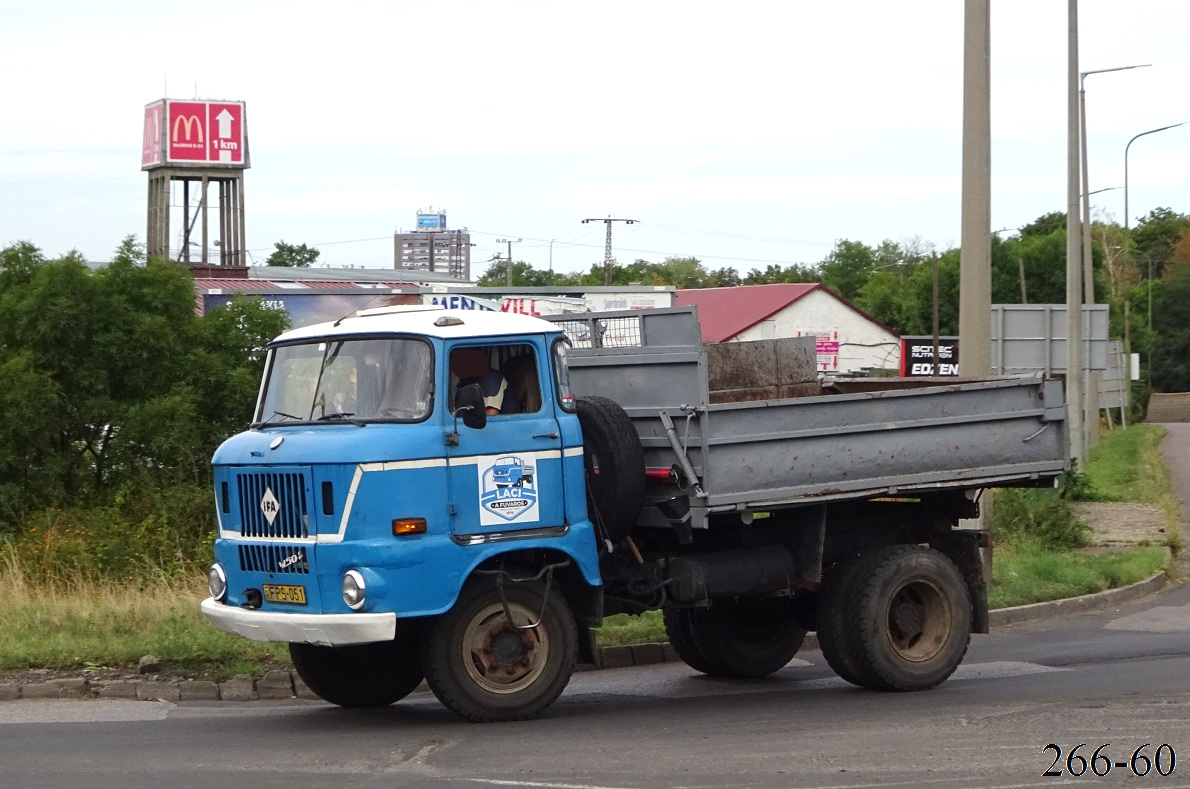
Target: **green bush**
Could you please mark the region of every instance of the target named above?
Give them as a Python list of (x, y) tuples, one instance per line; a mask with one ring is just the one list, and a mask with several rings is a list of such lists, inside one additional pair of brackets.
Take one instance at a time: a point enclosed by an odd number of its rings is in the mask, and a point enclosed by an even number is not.
[(1072, 510), (1068, 499), (1063, 497), (1058, 490), (1006, 489), (997, 492), (993, 509), (993, 538), (1000, 543), (1034, 543), (1046, 549), (1069, 549), (1083, 547), (1089, 544), (1092, 531), (1090, 527), (1078, 520)]
[(135, 580), (162, 577), (173, 578), (198, 572), (210, 562), (214, 532), (211, 491), (204, 486), (177, 485), (117, 496), (114, 504), (104, 506), (42, 509), (27, 518), (25, 529), (10, 537), (8, 541), (17, 565), (30, 577), (59, 581)]

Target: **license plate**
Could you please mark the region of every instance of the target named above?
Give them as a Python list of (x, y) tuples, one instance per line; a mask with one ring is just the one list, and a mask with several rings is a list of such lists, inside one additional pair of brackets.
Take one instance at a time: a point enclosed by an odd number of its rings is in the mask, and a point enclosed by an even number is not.
[(303, 586), (295, 585), (285, 585), (263, 584), (263, 594), (266, 601), (276, 603), (303, 605), (307, 605), (306, 593)]

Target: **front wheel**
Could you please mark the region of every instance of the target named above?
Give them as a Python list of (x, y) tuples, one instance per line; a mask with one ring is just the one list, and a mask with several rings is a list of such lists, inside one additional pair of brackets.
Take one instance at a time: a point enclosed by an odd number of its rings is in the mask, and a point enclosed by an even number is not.
[(334, 647), (291, 642), (289, 649), (292, 662), (299, 676), (314, 693), (324, 700), (342, 707), (359, 708), (388, 706), (404, 698), (418, 686), (423, 678), (416, 642), (411, 637), (388, 642)]
[[(545, 598), (542, 585), (535, 583), (506, 584), (504, 594), (512, 621), (508, 621), (497, 584), (486, 579), (469, 581), (453, 608), (435, 620), (422, 642), (422, 663), (428, 685), (440, 702), (463, 717), (479, 722), (525, 719), (541, 712), (561, 694), (575, 668), (577, 635), (573, 613), (555, 589)], [(539, 620), (536, 628), (518, 629)]]
[(798, 622), (793, 602), (786, 598), (715, 600), (709, 608), (667, 609), (663, 615), (668, 636), (677, 653), (691, 668), (710, 675), (737, 678), (760, 678), (773, 673), (789, 663), (801, 647), (807, 632)]

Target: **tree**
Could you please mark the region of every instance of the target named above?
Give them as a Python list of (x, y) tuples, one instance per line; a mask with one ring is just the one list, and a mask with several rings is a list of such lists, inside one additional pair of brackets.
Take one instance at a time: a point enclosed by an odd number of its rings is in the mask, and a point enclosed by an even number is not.
[(316, 262), (320, 254), (318, 249), (309, 247), (305, 244), (295, 245), (289, 244), (283, 241), (275, 243), (275, 251), (267, 258), (267, 265), (275, 267), (298, 267), (302, 268), (309, 267)]
[(1024, 295), (1028, 302), (1036, 304), (1066, 303), (1066, 233), (1063, 227), (1047, 234), (1031, 233), (1003, 240), (993, 235), (992, 248), (992, 303), (1020, 303), (1024, 301), (1021, 284), (1022, 276), (1025, 282)]
[(818, 267), (821, 282), (845, 300), (854, 303), (861, 289), (877, 266), (876, 251), (861, 242), (845, 240), (840, 240)]
[(1041, 216), (1037, 219), (1021, 228), (1019, 233), (1021, 237), (1034, 236), (1048, 236), (1059, 230), (1066, 230), (1066, 212), (1051, 212)]
[(1159, 286), (1153, 290), (1153, 343), (1151, 372), (1154, 392), (1181, 392), (1190, 391), (1190, 268), (1179, 266), (1160, 281)]
[[(917, 265), (909, 276), (906, 327), (908, 334), (931, 335), (933, 331), (932, 318), (934, 306), (933, 287), (933, 263)], [(939, 330), (941, 335), (958, 335), (959, 275), (959, 263), (960, 253), (958, 249), (950, 249), (938, 257), (938, 292)]]
[(1161, 277), (1166, 264), (1173, 258), (1174, 248), (1185, 229), (1190, 226), (1190, 216), (1177, 213), (1167, 208), (1156, 208), (1140, 219), (1138, 225), (1131, 230), (1131, 237), (1137, 251), (1146, 261), (1151, 262), (1154, 277)]
[(855, 305), (898, 333), (906, 333), (911, 323), (911, 291), (907, 277), (901, 273), (888, 270), (874, 272), (861, 288), (855, 301)]
[(162, 484), (209, 482), (209, 458), (217, 443), (245, 424), (258, 387), (262, 345), (284, 327), (287, 317), (256, 304), (194, 316), (194, 282), (184, 265), (145, 256), (142, 246), (127, 237), (108, 266), (92, 272), (75, 253), (49, 262), (31, 245), (17, 244), (0, 251), (0, 315), (0, 372), (6, 385), (0, 389), (0, 407), (7, 416), (0, 428), (0, 520), (11, 527), (32, 509), (49, 506), (102, 506)]
[(806, 264), (793, 264), (783, 267), (776, 264), (769, 264), (764, 271), (757, 269), (751, 269), (741, 283), (746, 285), (759, 284), (792, 283), (814, 283), (820, 281), (820, 276), (815, 266)]
[[(511, 284), (516, 287), (534, 287), (549, 286), (563, 283), (564, 276), (551, 271), (540, 271), (533, 268), (531, 264), (523, 261), (515, 261), (512, 266), (512, 273)], [(507, 263), (504, 259), (497, 257), (491, 260), (487, 269), (477, 281), (480, 286), (503, 287), (509, 285)]]

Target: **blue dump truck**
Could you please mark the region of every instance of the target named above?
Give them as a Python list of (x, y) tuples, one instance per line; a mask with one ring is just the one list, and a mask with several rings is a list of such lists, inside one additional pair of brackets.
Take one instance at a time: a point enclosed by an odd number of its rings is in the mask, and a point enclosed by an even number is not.
[[(715, 676), (758, 679), (786, 666), (813, 630), (830, 667), (855, 685), (882, 690), (926, 690), (945, 680), (962, 661), (972, 633), (988, 631), (987, 603), (980, 549), (989, 535), (958, 526), (978, 513), (978, 492), (987, 487), (1051, 485), (1067, 466), (1065, 411), (1058, 383), (1034, 376), (980, 380), (820, 379), (811, 338), (703, 346), (693, 308), (572, 315), (552, 320), (509, 314), (394, 306), (287, 332), (269, 344), (265, 372), (250, 429), (226, 441), (212, 458), (218, 533), (203, 612), (216, 627), (254, 640), (287, 642), (297, 674), (324, 700), (347, 707), (376, 707), (400, 701), (424, 680), (443, 705), (475, 722), (519, 719), (538, 714), (561, 694), (578, 662), (597, 663), (594, 630), (608, 614), (661, 610), (670, 643), (691, 669)], [(455, 353), (477, 357), (512, 395), (497, 414), (479, 384), (459, 380), (451, 368)]]

